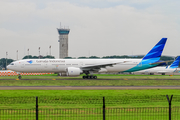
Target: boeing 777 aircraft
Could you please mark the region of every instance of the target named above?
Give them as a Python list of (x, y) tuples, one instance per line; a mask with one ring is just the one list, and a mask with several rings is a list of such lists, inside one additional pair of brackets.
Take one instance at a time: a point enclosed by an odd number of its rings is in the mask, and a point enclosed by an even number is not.
[(149, 73), (151, 75), (155, 74), (153, 73), (158, 73), (164, 75), (167, 73), (172, 73), (178, 71), (180, 71), (180, 69), (178, 68), (180, 60), (180, 56), (178, 56), (174, 62), (169, 66), (165, 67), (167, 66), (164, 67), (164, 66), (152, 68), (144, 70), (138, 71), (136, 72), (141, 73)]
[[(164, 62), (160, 61), (159, 61), (163, 50), (167, 40), (167, 38), (162, 38), (144, 57), (143, 59), (26, 59), (13, 62), (9, 65), (6, 67), (10, 70), (12, 70), (18, 73), (31, 72), (29, 73), (38, 72), (52, 72), (59, 73), (63, 76), (78, 76), (81, 74), (85, 73), (87, 75), (82, 77), (84, 78), (82, 79), (97, 79), (97, 77), (92, 74), (99, 72), (99, 73), (114, 72), (132, 72), (146, 69), (154, 67), (162, 64)], [(21, 79), (20, 73), (18, 78)]]

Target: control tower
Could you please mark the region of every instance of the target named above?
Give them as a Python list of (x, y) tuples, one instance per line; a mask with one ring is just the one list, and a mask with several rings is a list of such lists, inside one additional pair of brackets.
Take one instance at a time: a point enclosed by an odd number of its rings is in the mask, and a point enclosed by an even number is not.
[(57, 28), (59, 35), (59, 58), (62, 58), (60, 59), (67, 57), (68, 57), (68, 35), (70, 31), (70, 29), (68, 28)]

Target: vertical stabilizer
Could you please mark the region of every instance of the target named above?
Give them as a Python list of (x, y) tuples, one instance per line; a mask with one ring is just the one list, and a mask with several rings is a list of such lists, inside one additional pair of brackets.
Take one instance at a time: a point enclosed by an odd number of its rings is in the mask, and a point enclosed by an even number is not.
[(158, 59), (159, 61), (162, 53), (167, 40), (167, 38), (162, 38), (149, 52), (145, 55), (141, 62), (141, 64), (153, 63), (158, 61)]
[[(128, 70), (124, 71), (125, 72), (132, 72), (146, 69), (154, 67), (160, 64), (158, 62), (159, 61), (164, 48), (167, 40), (167, 38), (162, 38), (151, 50), (147, 53), (138, 65)], [(151, 64), (154, 63), (156, 64)], [(157, 62), (157, 65), (156, 63)]]
[(171, 64), (169, 68), (171, 69), (176, 68), (179, 66), (180, 58), (180, 56), (178, 56), (175, 61)]

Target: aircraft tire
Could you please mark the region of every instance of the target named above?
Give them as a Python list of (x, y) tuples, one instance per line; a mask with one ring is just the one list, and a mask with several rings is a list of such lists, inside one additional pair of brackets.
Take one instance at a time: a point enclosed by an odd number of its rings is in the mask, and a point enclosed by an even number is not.
[(18, 79), (21, 79), (23, 77), (19, 76), (18, 75)]
[(88, 77), (84, 76), (83, 75), (83, 79), (86, 79)]
[(162, 75), (165, 75), (165, 73), (162, 73)]
[(82, 76), (83, 79), (97, 79), (97, 76)]

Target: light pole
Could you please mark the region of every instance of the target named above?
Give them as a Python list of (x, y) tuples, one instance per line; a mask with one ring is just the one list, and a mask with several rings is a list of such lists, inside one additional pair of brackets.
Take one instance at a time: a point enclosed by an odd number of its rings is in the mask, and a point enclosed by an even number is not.
[(40, 58), (40, 46), (39, 48), (39, 60)]
[(27, 50), (28, 52), (28, 60), (29, 58), (29, 49)]
[(17, 51), (17, 61), (18, 59), (18, 49)]
[(51, 44), (49, 47), (50, 53), (50, 57), (51, 55)]
[(7, 58), (8, 52), (6, 52), (6, 71), (7, 69)]

